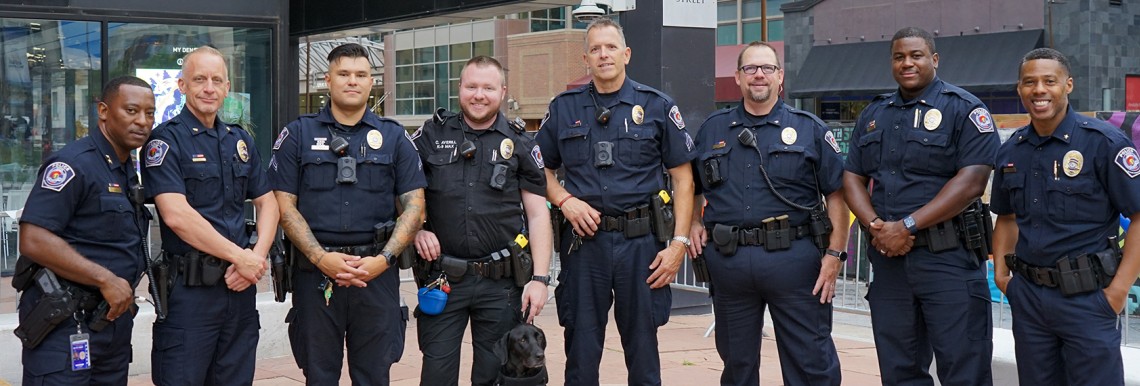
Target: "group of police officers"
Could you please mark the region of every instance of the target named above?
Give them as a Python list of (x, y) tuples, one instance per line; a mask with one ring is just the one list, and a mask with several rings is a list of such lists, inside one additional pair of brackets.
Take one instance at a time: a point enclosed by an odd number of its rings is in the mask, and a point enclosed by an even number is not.
[[(905, 27), (891, 39), (891, 70), (899, 89), (875, 98), (857, 119), (846, 160), (826, 123), (780, 99), (785, 71), (775, 49), (759, 41), (740, 51), (735, 78), (744, 97), (741, 105), (713, 113), (696, 132), (687, 127), (671, 97), (626, 77), (631, 54), (620, 25), (602, 18), (587, 27), (585, 61), (593, 82), (555, 97), (534, 139), (499, 112), (506, 93), (505, 70), (497, 60), (480, 56), (465, 63), (459, 83), (460, 112), (439, 111), (414, 133), (368, 109), (372, 65), (363, 46), (345, 43), (328, 53), (330, 105), (285, 126), (276, 139), (267, 172), (248, 132), (217, 117), (230, 85), (224, 56), (212, 47), (201, 47), (186, 56), (178, 84), (187, 101), (180, 115), (154, 128), (154, 95), (147, 83), (131, 76), (112, 79), (103, 89), (98, 129), (45, 160), (20, 221), (21, 262), (13, 285), (22, 291), (18, 335), (23, 343), (24, 384), (126, 384), (136, 287), (145, 272), (157, 313), (152, 350), (153, 382), (160, 385), (251, 384), (260, 322), (255, 305), (256, 282), (267, 272), (278, 226), (283, 230), (288, 267), (293, 306), (286, 318), (293, 354), (309, 385), (338, 384), (345, 351), (353, 385), (389, 384), (389, 369), (402, 356), (408, 311), (399, 304), (399, 269), (413, 267), (418, 284), (450, 293), (442, 310), (416, 309), (423, 385), (457, 385), (462, 337), (470, 320), (473, 346), (472, 384), (493, 385), (505, 381), (493, 346), (512, 326), (531, 322), (547, 303), (550, 259), (556, 250), (562, 262), (556, 292), (558, 319), (565, 335), (566, 385), (597, 385), (608, 314), (613, 306), (631, 385), (661, 385), (657, 329), (669, 320), (672, 282), (686, 254), (711, 283), (723, 385), (758, 385), (764, 311), (769, 305), (786, 385), (839, 385), (840, 363), (830, 335), (837, 274), (847, 258), (849, 208), (869, 235), (875, 276), (867, 293), (883, 384), (933, 384), (929, 369), (935, 357), (941, 384), (991, 385), (992, 320), (984, 260), (993, 253), (998, 287), (1009, 295), (1021, 384), (1123, 384), (1118, 315), (1140, 266), (1140, 241), (1119, 245), (1117, 213), (1140, 220), (1140, 155), (1120, 130), (1074, 112), (1066, 98), (1074, 86), (1064, 54), (1040, 48), (1023, 57), (1017, 88), (1031, 121), (1001, 146), (989, 111), (975, 96), (936, 77), (939, 57), (929, 32)], [(160, 215), (163, 252), (151, 257), (145, 244), (151, 216), (143, 204), (153, 201)], [(995, 226), (990, 243), (988, 207), (978, 202), (992, 170)], [(257, 221), (246, 224), (245, 200), (253, 202)], [(143, 146), (135, 164), (129, 151)]]

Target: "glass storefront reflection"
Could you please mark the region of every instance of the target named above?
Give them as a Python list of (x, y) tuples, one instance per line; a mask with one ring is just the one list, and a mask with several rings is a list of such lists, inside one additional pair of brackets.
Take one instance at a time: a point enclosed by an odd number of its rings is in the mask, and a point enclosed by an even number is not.
[(16, 255), (15, 212), (22, 208), (33, 185), (38, 168), (44, 158), (79, 137), (85, 136), (96, 121), (94, 96), (101, 86), (101, 37), (100, 22), (0, 18), (0, 88), (0, 209), (3, 213), (0, 223), (0, 271), (10, 271)]

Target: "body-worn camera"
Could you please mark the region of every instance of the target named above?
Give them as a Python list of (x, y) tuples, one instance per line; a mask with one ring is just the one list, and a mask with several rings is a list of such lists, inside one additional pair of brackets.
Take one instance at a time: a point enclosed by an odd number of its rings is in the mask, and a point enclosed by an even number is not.
[(594, 166), (599, 168), (608, 167), (613, 165), (613, 142), (602, 141), (594, 144)]
[(507, 180), (508, 165), (500, 163), (501, 164), (495, 164), (493, 170), (490, 180), (489, 185), (493, 189), (501, 191), (503, 190)]
[(339, 184), (354, 184), (357, 182), (356, 171), (356, 159), (352, 157), (339, 157), (337, 164), (337, 173), (336, 182)]
[(710, 187), (719, 185), (724, 180), (720, 172), (720, 158), (711, 158), (704, 161), (703, 162), (701, 173), (704, 181)]

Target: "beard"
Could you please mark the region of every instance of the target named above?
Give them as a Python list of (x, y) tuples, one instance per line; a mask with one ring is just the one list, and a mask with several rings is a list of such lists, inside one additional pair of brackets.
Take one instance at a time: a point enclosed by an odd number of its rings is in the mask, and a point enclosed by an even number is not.
[(747, 93), (747, 97), (752, 101), (756, 103), (764, 103), (770, 100), (772, 95), (772, 91), (769, 87), (761, 91), (751, 92)]

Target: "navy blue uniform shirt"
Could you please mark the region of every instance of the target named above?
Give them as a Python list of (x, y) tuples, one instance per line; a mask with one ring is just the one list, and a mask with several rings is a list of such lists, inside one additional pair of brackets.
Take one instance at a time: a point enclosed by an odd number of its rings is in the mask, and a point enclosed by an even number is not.
[[(438, 236), (443, 253), (463, 258), (479, 258), (502, 249), (525, 227), (521, 189), (546, 197), (546, 179), (539, 147), (530, 137), (511, 128), (503, 114), (499, 113), (493, 125), (485, 130), (472, 130), (459, 115), (450, 115), (440, 126), (430, 119), (411, 136), (425, 166), (424, 172), (429, 182), (425, 193), (428, 222), (426, 226)], [(505, 178), (500, 188), (492, 187), (491, 181), (496, 165), (505, 165)], [(476, 151), (469, 160), (457, 151), (465, 140), (475, 143)]]
[[(374, 240), (374, 224), (395, 220), (398, 195), (427, 186), (419, 159), (401, 124), (367, 111), (355, 126), (347, 127), (337, 123), (326, 106), (319, 113), (302, 116), (285, 127), (274, 144), (274, 153), (269, 172), (273, 189), (296, 195), (298, 212), (304, 217), (317, 240), (324, 245), (341, 246), (369, 244)], [(333, 135), (345, 138), (349, 144), (346, 155), (356, 159), (356, 184), (336, 183), (338, 156), (328, 148)]]
[[(692, 168), (697, 172), (697, 194), (704, 194), (707, 204), (704, 214), (706, 225), (717, 224), (756, 227), (766, 218), (789, 213), (792, 226), (809, 222), (809, 212), (786, 205), (774, 195), (758, 169), (762, 162), (775, 189), (788, 200), (801, 206), (814, 207), (825, 196), (839, 189), (842, 184), (842, 159), (839, 147), (827, 125), (812, 114), (785, 105), (781, 99), (766, 116), (752, 116), (741, 105), (716, 112), (703, 123), (695, 141), (698, 155)], [(755, 149), (742, 144), (737, 138), (742, 130), (753, 130), (762, 158)], [(710, 170), (705, 169), (710, 159), (719, 165), (719, 174), (723, 180), (718, 184), (709, 186)]]
[(971, 94), (936, 77), (918, 98), (905, 102), (897, 92), (879, 96), (861, 112), (853, 130), (845, 166), (845, 170), (874, 180), (871, 201), (877, 215), (889, 221), (898, 220), (914, 212), (933, 199), (948, 181), (956, 175), (959, 169), (974, 165), (992, 165), (1000, 141), (994, 130), (995, 126), (988, 111), (981, 101)]
[[(143, 174), (147, 195), (151, 199), (163, 193), (185, 194), (188, 203), (222, 235), (239, 246), (246, 247), (249, 239), (245, 226), (244, 200), (259, 197), (269, 191), (267, 180), (261, 168), (261, 161), (250, 134), (239, 126), (226, 124), (217, 117), (211, 126), (200, 122), (185, 106), (179, 115), (160, 125), (153, 131), (146, 147)], [(194, 249), (163, 224), (161, 230), (163, 250), (175, 254), (186, 254)]]
[(1100, 251), (1108, 248), (1107, 237), (1117, 235), (1119, 224), (1118, 212), (1130, 217), (1140, 209), (1140, 159), (1134, 146), (1121, 130), (1102, 121), (1078, 114), (1070, 106), (1064, 119), (1050, 136), (1040, 137), (1031, 124), (1018, 130), (1002, 146), (997, 159), (992, 191), (991, 210), (998, 215), (1015, 214), (1019, 232), (1015, 252), (1023, 261), (1039, 266), (1052, 266), (1060, 257)]
[[(546, 168), (563, 169), (566, 191), (607, 215), (616, 216), (626, 210), (647, 203), (651, 195), (666, 188), (662, 166), (672, 168), (691, 161), (695, 156), (692, 139), (685, 129), (685, 124), (677, 107), (671, 98), (657, 90), (640, 84), (627, 77), (609, 106), (611, 115), (606, 126), (596, 121), (597, 110), (590, 96), (589, 85), (562, 93), (550, 103), (548, 112), (536, 137), (541, 148)], [(613, 142), (613, 166), (599, 168), (594, 165), (595, 144), (602, 141)]]
[(127, 196), (129, 185), (134, 185), (137, 179), (132, 162), (119, 163), (113, 148), (99, 129), (89, 131), (88, 137), (78, 139), (52, 155), (45, 161), (39, 172), (39, 181), (30, 192), (19, 222), (36, 225), (52, 232), (64, 240), (80, 254), (130, 282), (136, 282), (141, 275), (145, 264), (142, 252), (142, 238), (145, 225)]

